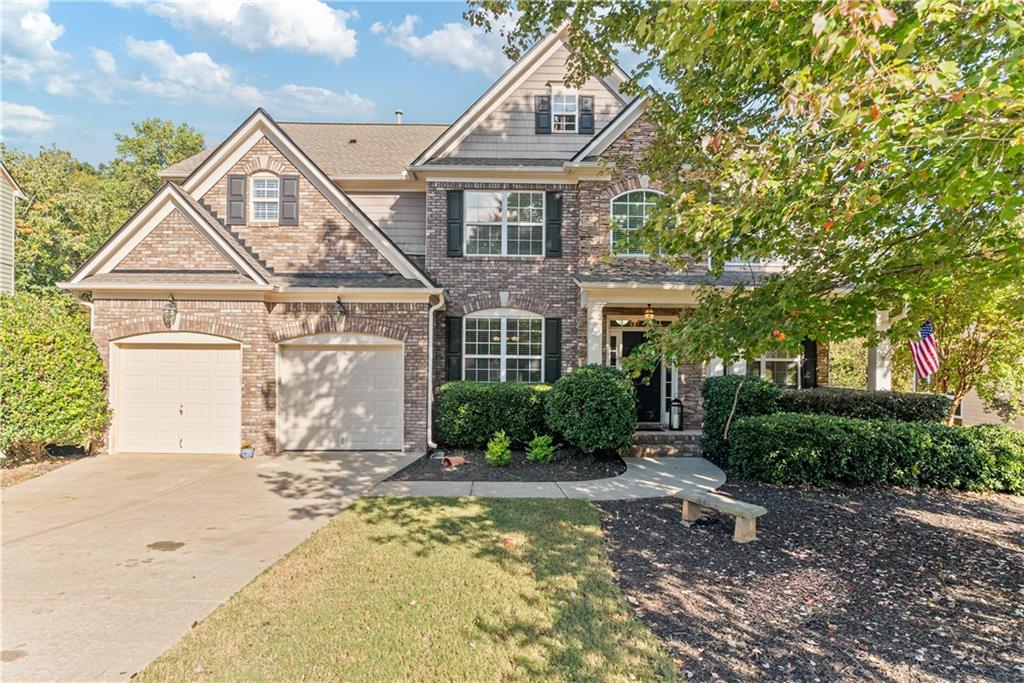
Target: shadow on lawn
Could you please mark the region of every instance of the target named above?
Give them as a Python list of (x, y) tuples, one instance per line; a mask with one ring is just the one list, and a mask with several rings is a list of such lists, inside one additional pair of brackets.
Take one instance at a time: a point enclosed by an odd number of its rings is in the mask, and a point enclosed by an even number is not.
[(1019, 603), (1024, 585), (1024, 503), (1020, 498), (876, 489), (824, 492), (781, 488), (733, 481), (724, 488), (735, 497), (766, 506), (770, 513), (759, 521), (759, 541), (745, 546), (729, 541), (733, 520), (717, 515), (689, 529), (681, 525), (679, 503), (665, 499), (600, 504), (618, 582), (641, 616), (667, 643), (698, 681), (717, 675), (723, 679), (850, 680), (1020, 680), (1024, 675), (1024, 612)]
[[(505, 616), (498, 609), (477, 619), (476, 625), (481, 637), (503, 642), (511, 653), (517, 670), (533, 678), (558, 678), (576, 680), (603, 680), (608, 672), (649, 671), (653, 660), (664, 678), (674, 678), (673, 668), (656, 642), (630, 613), (613, 581), (607, 563), (597, 509), (585, 501), (413, 498), (362, 500), (359, 507), (370, 523), (388, 522), (399, 526), (403, 532), (380, 534), (372, 539), (379, 543), (404, 543), (418, 556), (455, 544), (470, 551), (475, 557), (494, 562), (510, 573), (530, 572), (538, 590), (520, 593), (520, 597), (536, 608), (542, 599), (555, 607), (549, 621)], [(530, 657), (529, 651), (533, 645), (543, 645), (545, 658)]]

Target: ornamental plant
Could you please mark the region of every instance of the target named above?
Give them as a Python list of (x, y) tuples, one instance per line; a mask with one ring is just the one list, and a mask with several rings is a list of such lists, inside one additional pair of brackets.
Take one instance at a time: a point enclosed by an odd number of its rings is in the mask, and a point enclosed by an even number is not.
[(528, 461), (543, 463), (548, 463), (554, 458), (555, 452), (553, 442), (553, 438), (549, 435), (545, 434), (536, 436), (529, 442), (526, 456)]
[(497, 431), (488, 443), (485, 454), (485, 458), (488, 464), (495, 467), (506, 466), (511, 460), (511, 442), (504, 431)]
[(569, 372), (553, 385), (547, 401), (548, 429), (563, 436), (565, 440), (588, 454), (624, 452), (630, 445), (637, 425), (634, 383), (620, 370), (602, 365), (586, 365)]
[(26, 293), (0, 296), (0, 411), (0, 452), (5, 466), (43, 455), (48, 444), (87, 446), (103, 433), (110, 419), (106, 396), (106, 373), (94, 341), (90, 336), (88, 318), (70, 295), (42, 296)]

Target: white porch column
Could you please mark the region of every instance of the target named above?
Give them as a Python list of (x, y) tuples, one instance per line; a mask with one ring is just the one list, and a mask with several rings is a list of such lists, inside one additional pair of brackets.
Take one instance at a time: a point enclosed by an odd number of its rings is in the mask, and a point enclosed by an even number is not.
[(603, 316), (604, 303), (589, 303), (587, 306), (587, 357), (586, 359), (588, 364), (601, 364), (603, 361), (603, 347), (604, 343)]
[[(868, 389), (879, 391), (891, 391), (892, 387), (891, 367), (892, 351), (891, 344), (887, 338), (879, 341), (878, 345), (868, 349), (868, 376), (867, 381)], [(887, 331), (890, 325), (889, 314), (885, 311), (877, 311), (876, 316), (876, 329), (880, 331)]]

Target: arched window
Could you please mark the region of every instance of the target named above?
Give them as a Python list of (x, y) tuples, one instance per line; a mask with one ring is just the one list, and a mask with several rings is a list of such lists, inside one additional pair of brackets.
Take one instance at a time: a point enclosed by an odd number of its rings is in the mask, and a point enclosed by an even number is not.
[(637, 230), (645, 224), (649, 215), (653, 213), (661, 193), (653, 190), (634, 190), (622, 194), (612, 199), (611, 204), (611, 253), (618, 255), (643, 255), (647, 253), (641, 246), (632, 242), (633, 236)]
[(263, 222), (276, 223), (279, 219), (280, 195), (280, 181), (278, 176), (268, 173), (259, 173), (252, 175), (251, 180), (252, 214), (254, 222)]
[(544, 321), (541, 316), (522, 310), (502, 308), (482, 311), (464, 317), (464, 380), (494, 382), (515, 381), (531, 383), (543, 382), (543, 335)]

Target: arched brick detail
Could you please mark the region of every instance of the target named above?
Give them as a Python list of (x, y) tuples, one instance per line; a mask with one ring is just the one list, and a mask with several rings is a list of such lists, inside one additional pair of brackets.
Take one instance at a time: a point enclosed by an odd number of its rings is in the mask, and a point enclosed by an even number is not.
[(665, 193), (659, 183), (651, 182), (644, 177), (634, 174), (630, 174), (629, 176), (621, 177), (617, 180), (608, 184), (607, 197), (608, 201), (626, 192), (637, 190), (649, 190), (661, 193)]
[(405, 342), (409, 337), (408, 327), (397, 323), (370, 317), (346, 315), (336, 321), (330, 314), (315, 317), (289, 321), (275, 326), (273, 333), (273, 340), (278, 343), (300, 337), (329, 333), (357, 333), (374, 335)]
[(285, 173), (287, 169), (281, 162), (266, 154), (262, 154), (254, 157), (242, 165), (241, 169), (248, 175), (260, 172), (270, 172), (279, 176)]
[(484, 310), (498, 308), (509, 308), (518, 309), (544, 316), (551, 315), (550, 307), (541, 301), (527, 296), (521, 292), (509, 292), (508, 303), (502, 306), (499, 292), (488, 292), (469, 296), (462, 302), (461, 306), (451, 306), (448, 310), (459, 315), (467, 315)]
[(149, 315), (125, 320), (107, 328), (110, 341), (116, 341), (123, 338), (138, 335), (159, 332), (191, 332), (209, 334), (241, 342), (245, 333), (242, 327), (217, 318), (179, 311), (175, 325), (169, 329), (164, 323), (162, 315)]

